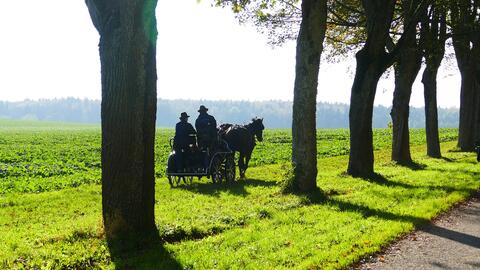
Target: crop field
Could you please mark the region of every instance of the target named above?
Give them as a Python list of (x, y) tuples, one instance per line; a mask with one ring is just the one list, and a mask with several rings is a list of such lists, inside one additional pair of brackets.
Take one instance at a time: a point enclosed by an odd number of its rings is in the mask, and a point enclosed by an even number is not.
[(101, 210), (100, 130), (98, 126), (31, 122), (19, 122), (0, 120), (0, 269), (213, 269), (342, 269), (381, 249), (390, 242), (407, 233), (478, 191), (480, 187), (480, 166), (476, 162), (474, 154), (456, 152), (457, 129), (440, 129), (443, 159), (430, 159), (426, 155), (424, 130), (411, 130), (412, 155), (416, 163), (408, 167), (390, 162), (391, 132), (388, 128), (374, 130), (375, 154), (377, 176), (370, 179), (353, 178), (345, 175), (348, 159), (348, 130), (318, 130), (317, 135), (319, 173), (316, 182), (323, 192), (317, 196), (282, 195), (277, 184), (284, 176), (291, 153), (291, 134), (289, 130), (265, 130), (263, 142), (257, 144), (246, 179), (227, 185), (217, 185), (206, 179), (194, 180), (193, 184), (171, 189), (164, 176), (166, 160), (170, 149), (169, 140), (173, 135), (173, 129), (158, 129), (156, 141), (156, 222), (162, 243), (127, 256), (117, 256), (109, 252), (103, 233)]
[[(2, 120), (0, 124), (0, 185), (0, 193), (23, 192), (38, 192), (62, 189), (68, 187), (76, 187), (82, 184), (99, 184), (101, 173), (100, 161), (101, 145), (101, 136), (99, 127), (94, 125), (61, 124), (36, 122), (18, 122)], [(250, 162), (250, 167), (284, 163), (289, 161), (291, 157), (291, 131), (279, 129), (273, 130), (266, 129), (264, 136), (264, 142), (257, 144)], [(317, 144), (318, 158), (348, 155), (349, 147), (349, 131), (344, 129), (331, 129), (317, 131)], [(170, 148), (169, 140), (174, 136), (174, 129), (157, 129), (155, 150), (156, 160), (156, 176), (160, 178), (164, 177), (166, 164)], [(391, 140), (391, 129), (375, 129), (374, 134), (374, 150), (390, 148)], [(414, 128), (411, 132), (411, 144), (417, 145), (425, 144), (425, 135), (423, 130)], [(440, 136), (441, 143), (456, 140), (457, 133), (456, 129), (441, 129)]]

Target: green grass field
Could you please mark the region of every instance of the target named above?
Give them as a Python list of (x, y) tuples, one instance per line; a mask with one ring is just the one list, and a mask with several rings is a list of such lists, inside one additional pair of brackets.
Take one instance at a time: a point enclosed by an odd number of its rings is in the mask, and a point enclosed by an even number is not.
[(317, 134), (319, 163), (318, 186), (324, 190), (326, 197), (282, 195), (277, 182), (281, 180), (290, 156), (291, 137), (289, 130), (266, 130), (263, 142), (257, 145), (246, 179), (229, 185), (215, 185), (206, 179), (195, 180), (193, 185), (171, 189), (164, 176), (164, 169), (169, 149), (168, 141), (174, 130), (162, 129), (157, 131), (156, 154), (156, 221), (163, 243), (143, 251), (123, 257), (111, 255), (104, 240), (101, 215), (100, 160), (100, 131), (98, 126), (31, 122), (16, 122), (1, 120), (0, 126), (0, 269), (82, 269), (86, 268), (169, 269), (271, 269), (275, 268), (318, 269), (342, 269), (379, 250), (390, 242), (467, 198), (480, 188), (480, 165), (476, 163), (474, 154), (455, 152), (456, 129), (441, 129), (443, 159), (431, 159), (426, 157), (424, 130), (411, 130), (412, 151), (416, 164), (407, 168), (389, 161), (391, 133), (388, 129), (374, 130), (377, 177), (370, 179), (353, 178), (345, 175), (348, 159), (348, 130), (319, 130)]

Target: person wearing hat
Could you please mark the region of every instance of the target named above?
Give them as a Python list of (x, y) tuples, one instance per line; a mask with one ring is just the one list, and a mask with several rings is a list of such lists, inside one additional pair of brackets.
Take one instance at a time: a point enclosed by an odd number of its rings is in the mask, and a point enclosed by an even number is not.
[(176, 153), (177, 157), (178, 165), (177, 170), (184, 169), (186, 166), (185, 152), (189, 151), (190, 145), (195, 145), (195, 136), (196, 132), (192, 125), (188, 121), (189, 116), (186, 112), (182, 112), (180, 116), (180, 121), (176, 124), (174, 140), (173, 147)]
[(201, 105), (198, 111), (199, 115), (195, 123), (195, 127), (198, 133), (198, 144), (200, 149), (210, 148), (215, 141), (216, 136), (217, 132), (217, 124), (215, 118), (207, 113), (208, 109), (203, 105)]

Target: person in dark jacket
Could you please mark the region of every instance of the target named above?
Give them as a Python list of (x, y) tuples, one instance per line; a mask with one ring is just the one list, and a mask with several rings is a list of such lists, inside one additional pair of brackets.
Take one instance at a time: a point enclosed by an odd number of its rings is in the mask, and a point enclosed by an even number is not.
[(208, 109), (203, 105), (201, 105), (198, 111), (199, 115), (195, 123), (195, 127), (198, 133), (198, 144), (200, 149), (210, 148), (215, 141), (217, 134), (217, 124), (215, 118), (207, 113)]
[(195, 145), (195, 138), (196, 132), (192, 125), (188, 121), (189, 116), (186, 112), (182, 112), (180, 117), (180, 121), (176, 124), (174, 141), (173, 146), (177, 157), (176, 162), (177, 160), (177, 171), (181, 170), (186, 168), (186, 155), (190, 150), (190, 145)]

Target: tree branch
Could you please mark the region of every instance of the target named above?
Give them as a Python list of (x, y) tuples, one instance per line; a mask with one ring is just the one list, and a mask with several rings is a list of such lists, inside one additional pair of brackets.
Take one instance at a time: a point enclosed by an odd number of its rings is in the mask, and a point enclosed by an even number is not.
[(417, 7), (412, 14), (411, 19), (407, 22), (405, 27), (404, 32), (395, 46), (391, 52), (387, 54), (386, 61), (384, 62), (384, 66), (389, 67), (394, 63), (396, 58), (399, 53), (403, 48), (409, 33), (412, 31), (416, 31), (416, 25), (420, 20), (422, 16), (426, 16), (425, 11), (428, 6), (434, 1), (432, 0), (419, 0), (420, 2)]
[(98, 0), (85, 0), (85, 2), (89, 11), (90, 16), (93, 23), (98, 32), (101, 33), (103, 32), (103, 27), (101, 9), (100, 11)]

